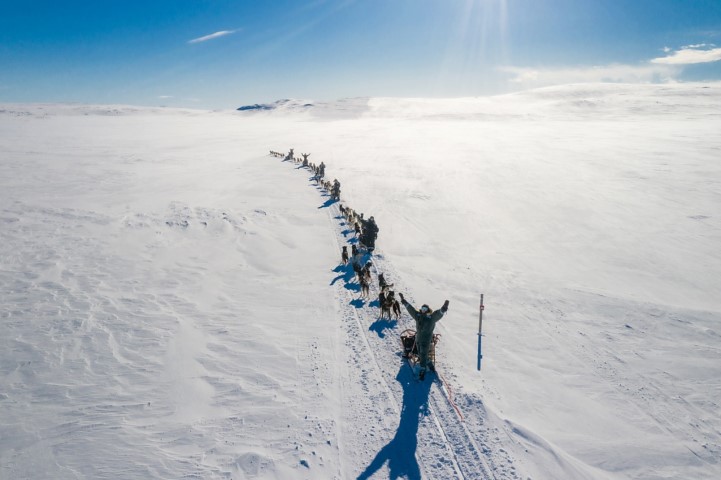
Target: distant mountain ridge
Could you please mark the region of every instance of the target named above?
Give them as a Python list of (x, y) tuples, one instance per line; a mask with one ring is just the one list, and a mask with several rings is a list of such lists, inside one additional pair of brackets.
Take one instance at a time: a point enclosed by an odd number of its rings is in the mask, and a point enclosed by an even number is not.
[(287, 109), (301, 109), (313, 107), (313, 103), (292, 99), (282, 99), (271, 103), (258, 104), (258, 103), (251, 105), (245, 105), (237, 108), (236, 111), (266, 111), (280, 109), (280, 108)]
[(608, 83), (576, 84), (548, 87), (490, 96), (447, 98), (359, 97), (325, 101), (283, 99), (270, 103), (260, 103), (242, 106), (235, 110), (242, 112), (267, 112), (273, 114), (301, 114), (331, 119), (366, 117), (389, 118), (466, 119), (491, 120), (503, 117), (530, 118), (543, 118), (560, 114), (575, 118), (586, 116), (593, 118), (633, 115), (675, 115), (682, 111), (692, 111), (697, 114), (719, 115), (719, 111), (713, 100), (721, 94), (721, 82), (705, 83), (659, 84), (616, 84)]
[[(215, 113), (230, 113), (245, 115), (300, 115), (326, 119), (373, 118), (403, 118), (492, 120), (511, 117), (527, 119), (564, 115), (574, 119), (583, 116), (593, 118), (635, 115), (673, 116), (681, 112), (714, 116), (720, 115), (717, 98), (721, 95), (721, 82), (689, 82), (673, 84), (627, 84), (595, 83), (554, 86), (490, 96), (446, 98), (374, 97), (355, 97), (321, 101), (286, 98), (271, 102), (250, 104), (224, 110), (211, 110)], [(147, 115), (152, 114), (197, 116), (211, 111), (202, 109), (115, 104), (42, 103), (0, 103), (0, 116), (28, 117), (32, 116), (49, 117), (60, 115), (79, 116), (91, 115), (105, 116)]]

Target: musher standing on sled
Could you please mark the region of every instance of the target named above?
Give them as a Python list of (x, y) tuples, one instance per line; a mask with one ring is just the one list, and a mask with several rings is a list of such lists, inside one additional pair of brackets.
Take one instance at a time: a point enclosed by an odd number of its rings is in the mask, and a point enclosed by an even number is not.
[(420, 367), (419, 379), (423, 381), (427, 367), (432, 371), (435, 371), (435, 366), (429, 361), (429, 357), (435, 324), (441, 319), (448, 309), (449, 303), (447, 299), (441, 308), (435, 312), (431, 310), (429, 306), (424, 304), (419, 311), (417, 310), (404, 299), (403, 294), (399, 293), (400, 298), (402, 303), (416, 323), (416, 334), (415, 341), (418, 351)]

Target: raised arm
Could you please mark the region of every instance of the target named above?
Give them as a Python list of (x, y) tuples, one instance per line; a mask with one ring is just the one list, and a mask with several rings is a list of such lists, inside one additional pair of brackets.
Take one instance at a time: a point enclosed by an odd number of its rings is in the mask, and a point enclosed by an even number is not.
[(401, 300), (401, 302), (405, 307), (408, 312), (415, 320), (417, 313), (417, 312), (415, 308), (409, 303), (405, 300), (403, 294), (399, 292), (399, 296)]
[(431, 316), (431, 319), (435, 322), (433, 323), (437, 322), (443, 317), (447, 310), (449, 305), (449, 301), (447, 300), (446, 300), (443, 305), (440, 309), (435, 311)]

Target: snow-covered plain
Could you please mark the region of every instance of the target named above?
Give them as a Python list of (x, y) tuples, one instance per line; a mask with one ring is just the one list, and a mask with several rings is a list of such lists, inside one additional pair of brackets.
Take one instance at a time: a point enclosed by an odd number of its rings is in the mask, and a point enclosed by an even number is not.
[[(185, 478), (252, 479), (448, 478), (549, 479), (718, 479), (721, 470), (721, 84), (683, 85), (572, 85), (488, 98), (458, 99), (353, 99), (321, 104), (287, 101), (263, 111), (219, 112), (117, 106), (0, 105), (0, 479), (96, 479)], [(352, 238), (326, 194), (310, 180), (310, 172), (266, 153), (291, 149), (327, 164), (327, 176), (341, 180), (343, 203), (375, 218), (380, 228), (374, 265), (413, 302), (439, 307), (447, 297), (451, 308), (439, 325), (438, 367), (464, 420), (460, 420), (436, 376), (418, 384), (400, 358), (397, 334), (411, 322), (379, 320), (377, 306), (361, 299), (351, 272), (339, 266), (340, 246)], [(483, 368), (476, 370), (479, 293), (485, 293)]]

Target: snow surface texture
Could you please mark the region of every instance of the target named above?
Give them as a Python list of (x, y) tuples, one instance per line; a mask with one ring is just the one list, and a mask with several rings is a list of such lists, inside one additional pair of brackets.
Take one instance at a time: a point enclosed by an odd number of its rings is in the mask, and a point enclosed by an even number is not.
[[(211, 112), (117, 106), (0, 105), (0, 479), (194, 478), (243, 479), (449, 478), (548, 479), (575, 478), (721, 479), (721, 85), (664, 86), (578, 85), (489, 98), (443, 100), (370, 98), (326, 103), (287, 101), (243, 112)], [(310, 172), (265, 153), (290, 148), (327, 164), (326, 176), (342, 182), (342, 203), (375, 218), (380, 228), (374, 264), (411, 302), (439, 307), (447, 297), (451, 308), (439, 325), (438, 368), (465, 420), (461, 422), (437, 375), (418, 383), (400, 358), (399, 332), (412, 324), (406, 313), (399, 322), (380, 319), (374, 302), (361, 300), (351, 271), (339, 265), (341, 245), (353, 239), (327, 195), (310, 180)], [(476, 371), (478, 296), (485, 293), (483, 370)]]

